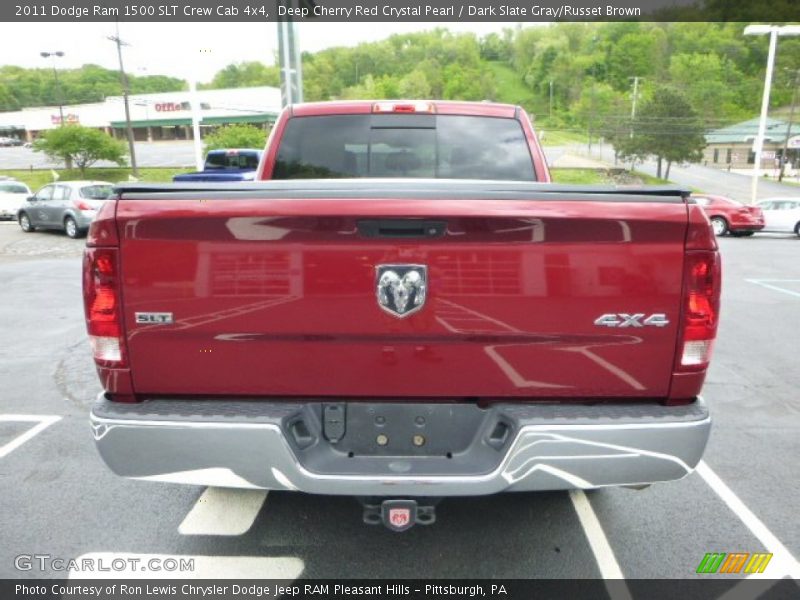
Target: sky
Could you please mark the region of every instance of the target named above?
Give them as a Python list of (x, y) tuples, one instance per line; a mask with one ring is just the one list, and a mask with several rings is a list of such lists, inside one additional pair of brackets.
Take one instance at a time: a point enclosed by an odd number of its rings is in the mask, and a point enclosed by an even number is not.
[[(277, 46), (277, 28), (275, 23), (157, 23), (123, 22), (120, 26), (120, 38), (129, 43), (123, 54), (126, 71), (134, 75), (168, 75), (184, 79), (193, 75), (201, 82), (210, 81), (216, 72), (231, 63), (254, 60), (272, 64)], [(106, 38), (115, 34), (115, 23), (0, 23), (0, 65), (15, 65), (25, 67), (50, 67), (53, 59), (43, 59), (39, 53), (61, 51), (66, 55), (55, 60), (58, 68), (71, 69), (89, 63), (113, 69), (119, 68), (114, 44)], [(381, 40), (395, 33), (406, 33), (432, 29), (443, 24), (425, 23), (298, 23), (300, 50), (313, 52), (333, 46), (353, 46), (360, 42)], [(517, 25), (513, 23), (452, 23), (443, 25), (455, 32), (473, 32), (480, 36)]]

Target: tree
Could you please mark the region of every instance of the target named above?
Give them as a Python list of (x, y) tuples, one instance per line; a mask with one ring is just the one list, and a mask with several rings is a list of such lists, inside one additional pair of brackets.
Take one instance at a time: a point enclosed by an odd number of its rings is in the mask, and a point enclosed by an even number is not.
[(269, 66), (257, 61), (249, 61), (228, 65), (216, 74), (211, 83), (203, 87), (214, 89), (221, 89), (245, 87), (269, 86), (276, 87), (280, 85), (280, 78), (278, 66)]
[(265, 146), (267, 133), (265, 130), (249, 124), (231, 124), (219, 128), (212, 134), (205, 137), (205, 151), (223, 148), (253, 148), (260, 149)]
[[(123, 95), (118, 72), (95, 65), (87, 64), (78, 69), (58, 69), (59, 86), (54, 85), (54, 76), (51, 68), (27, 69), (14, 66), (0, 66), (0, 81), (9, 93), (0, 93), (0, 111), (15, 110), (19, 108), (59, 104), (74, 104), (103, 101), (107, 96)], [(185, 89), (185, 83), (179, 79), (160, 75), (137, 76), (132, 74), (128, 76), (132, 94), (174, 91)]]
[(743, 119), (747, 119), (748, 111), (737, 111), (736, 100), (741, 95), (739, 88), (743, 80), (743, 76), (730, 61), (715, 54), (682, 53), (671, 56), (669, 72), (673, 85), (681, 87), (685, 92), (690, 102), (700, 113), (706, 122), (719, 123), (726, 116), (738, 116)]
[(667, 162), (665, 177), (668, 177), (671, 164), (675, 162), (696, 161), (700, 159), (706, 143), (704, 135), (704, 126), (684, 94), (670, 87), (662, 86), (654, 89), (652, 95), (643, 102), (632, 125), (633, 137), (619, 139), (617, 150), (620, 156), (634, 161), (643, 160), (649, 156), (655, 156), (657, 161), (657, 176), (661, 178), (663, 161)]
[(73, 164), (81, 171), (81, 177), (85, 177), (85, 169), (99, 160), (107, 160), (122, 166), (126, 165), (126, 145), (121, 141), (115, 139), (99, 130), (77, 125), (67, 125), (46, 132), (34, 142), (34, 151), (43, 152), (52, 159), (65, 161), (68, 167)]

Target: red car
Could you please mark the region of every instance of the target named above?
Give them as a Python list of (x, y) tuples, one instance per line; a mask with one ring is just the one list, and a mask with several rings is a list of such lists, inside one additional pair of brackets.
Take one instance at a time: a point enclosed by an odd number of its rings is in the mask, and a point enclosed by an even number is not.
[(762, 230), (765, 225), (763, 213), (761, 207), (746, 205), (740, 202), (723, 196), (713, 195), (693, 195), (694, 200), (703, 207), (712, 224), (713, 230), (718, 237), (729, 233), (733, 236), (739, 237), (744, 236), (751, 236), (754, 232)]

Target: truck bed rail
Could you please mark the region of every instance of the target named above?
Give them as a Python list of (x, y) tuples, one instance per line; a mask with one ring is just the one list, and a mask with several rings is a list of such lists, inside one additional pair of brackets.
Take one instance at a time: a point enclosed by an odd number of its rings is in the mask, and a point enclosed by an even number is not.
[(558, 200), (620, 202), (657, 202), (676, 203), (691, 202), (688, 189), (676, 186), (634, 186), (557, 184), (547, 183), (503, 181), (430, 179), (298, 179), (254, 182), (153, 184), (143, 183), (122, 183), (114, 188), (119, 200), (131, 195), (138, 199), (196, 199), (212, 193), (215, 199), (237, 198), (262, 199), (292, 198), (337, 199), (406, 199), (411, 200), (452, 199)]

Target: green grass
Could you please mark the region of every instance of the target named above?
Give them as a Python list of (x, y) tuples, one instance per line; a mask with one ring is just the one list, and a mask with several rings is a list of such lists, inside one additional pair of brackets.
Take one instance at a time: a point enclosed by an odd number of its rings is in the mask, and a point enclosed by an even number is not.
[[(659, 185), (672, 184), (673, 182), (655, 177), (639, 171), (628, 171), (624, 169), (590, 169), (568, 168), (552, 168), (551, 175), (555, 183), (576, 184), (607, 184), (630, 185)], [(700, 190), (689, 188), (696, 193)]]
[[(113, 183), (128, 181), (131, 174), (131, 168), (88, 168), (85, 177), (81, 177), (80, 171), (76, 169), (54, 169), (59, 176), (59, 181), (67, 181), (84, 179), (105, 181)], [(0, 170), (0, 175), (12, 177), (27, 184), (34, 191), (47, 184), (53, 182), (53, 177), (50, 168), (41, 170)], [(171, 182), (173, 176), (180, 173), (186, 173), (192, 169), (184, 167), (185, 168), (139, 168), (139, 182)]]
[(530, 105), (533, 101), (533, 92), (526, 86), (524, 82), (510, 66), (502, 62), (492, 61), (488, 63), (495, 80), (498, 100), (506, 103), (522, 105)]
[(606, 171), (601, 169), (584, 169), (562, 168), (555, 168), (550, 170), (552, 178), (555, 183), (574, 184), (608, 184), (613, 182)]
[(652, 185), (661, 185), (673, 183), (671, 181), (666, 179), (660, 178), (638, 171), (634, 170), (632, 174), (641, 179), (643, 184)]
[(540, 143), (544, 146), (561, 146), (571, 144), (586, 144), (588, 140), (587, 136), (580, 132), (556, 129), (547, 129), (546, 127), (540, 128), (536, 127), (537, 134), (539, 137)]

